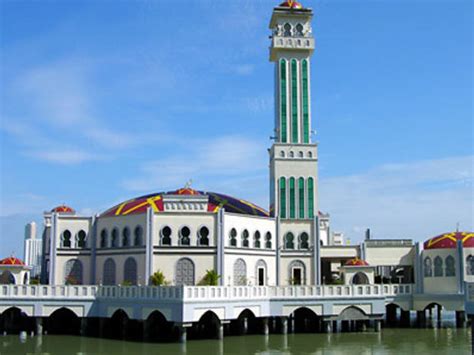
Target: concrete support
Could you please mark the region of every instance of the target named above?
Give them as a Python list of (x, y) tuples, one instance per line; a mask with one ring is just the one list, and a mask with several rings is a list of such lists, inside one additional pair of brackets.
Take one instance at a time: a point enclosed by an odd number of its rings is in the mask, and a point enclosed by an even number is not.
[(295, 333), (295, 321), (294, 316), (290, 316), (289, 321), (289, 332), (291, 333)]
[(397, 320), (397, 309), (394, 307), (387, 307), (386, 310), (386, 321), (389, 326), (393, 326), (396, 324)]
[(150, 329), (149, 324), (145, 319), (142, 324), (142, 340), (146, 342), (150, 340)]
[(80, 321), (81, 321), (80, 326), (80, 335), (82, 336), (86, 336), (87, 334), (87, 326), (88, 322), (87, 321), (87, 317), (82, 317)]
[(43, 335), (43, 318), (41, 317), (36, 317), (35, 320), (35, 334), (40, 336)]
[(341, 331), (344, 332), (349, 332), (350, 330), (350, 325), (349, 321), (345, 320), (344, 320), (342, 321), (341, 322)]
[(339, 326), (339, 325), (338, 321), (334, 320), (333, 323), (332, 328), (333, 326), (333, 331), (334, 333), (338, 333), (340, 331)]
[(241, 325), (240, 333), (243, 335), (247, 334), (248, 332), (248, 320), (247, 318), (243, 318)]
[(219, 323), (217, 326), (217, 339), (222, 340), (224, 339), (224, 325), (223, 323)]
[(332, 322), (330, 321), (323, 321), (323, 330), (324, 332), (329, 334), (332, 333)]
[(380, 332), (381, 330), (381, 320), (376, 319), (375, 321), (374, 319), (374, 331), (376, 332)]
[(106, 321), (106, 318), (101, 318), (103, 317), (99, 318), (99, 337), (104, 337)]
[(466, 327), (466, 315), (465, 311), (456, 311), (456, 327), (461, 328), (462, 328)]
[(359, 321), (358, 330), (362, 332), (366, 332), (367, 330), (367, 324), (365, 320), (361, 321)]
[(410, 327), (410, 311), (401, 310), (400, 321), (402, 327)]
[(178, 341), (181, 343), (186, 343), (187, 339), (187, 328), (182, 325), (178, 325), (177, 327), (178, 331)]
[(261, 334), (265, 335), (269, 335), (269, 324), (268, 319), (269, 318), (265, 317), (261, 319)]
[(426, 327), (426, 314), (425, 310), (421, 310), (423, 311), (417, 311), (417, 326), (420, 327)]
[(280, 317), (281, 325), (281, 334), (285, 334), (285, 336), (288, 332), (288, 317)]

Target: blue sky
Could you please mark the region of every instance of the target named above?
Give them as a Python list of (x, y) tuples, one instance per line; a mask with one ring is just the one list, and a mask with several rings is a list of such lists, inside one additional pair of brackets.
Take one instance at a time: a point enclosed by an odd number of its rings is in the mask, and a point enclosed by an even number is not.
[[(1, 179), (0, 202), (0, 254), (22, 254), (23, 225), (31, 219), (41, 223), (41, 212), (64, 202), (82, 213), (97, 213), (124, 199), (144, 193), (181, 187), (190, 178), (195, 188), (228, 193), (268, 207), (268, 149), (273, 127), (273, 66), (268, 61), (268, 24), (275, 1), (103, 1), (1, 1), (0, 154)], [(411, 237), (418, 240), (454, 229), (458, 221), (463, 230), (473, 230), (473, 27), (472, 2), (463, 0), (437, 1), (340, 1), (304, 1), (315, 13), (313, 29), (318, 45), (312, 60), (312, 118), (319, 144), (320, 207), (332, 216), (332, 229), (342, 231), (353, 241), (360, 240), (366, 227), (371, 227), (377, 238)]]

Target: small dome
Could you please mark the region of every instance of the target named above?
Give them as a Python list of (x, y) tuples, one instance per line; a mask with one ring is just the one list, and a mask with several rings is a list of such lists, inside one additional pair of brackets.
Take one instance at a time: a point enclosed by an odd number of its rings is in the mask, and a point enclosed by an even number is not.
[(23, 261), (15, 257), (11, 256), (12, 257), (3, 258), (5, 259), (0, 260), (0, 265), (20, 266), (24, 266), (25, 265)]
[(56, 212), (57, 213), (62, 213), (71, 214), (75, 213), (75, 210), (72, 208), (68, 206), (64, 205), (61, 205), (56, 207), (51, 210), (52, 213)]
[(202, 194), (198, 191), (188, 187), (184, 187), (175, 191), (168, 192), (168, 194), (175, 195), (200, 195)]
[(369, 265), (366, 261), (361, 259), (357, 257), (352, 259), (351, 259), (346, 262), (345, 265), (346, 266), (369, 266)]
[(424, 250), (431, 249), (449, 249), (456, 248), (458, 240), (462, 241), (463, 247), (474, 247), (474, 232), (453, 232), (449, 233), (445, 233), (434, 237), (429, 239), (424, 242)]
[(293, 9), (302, 9), (303, 7), (299, 2), (290, 0), (287, 0), (280, 4), (279, 7), (285, 7)]

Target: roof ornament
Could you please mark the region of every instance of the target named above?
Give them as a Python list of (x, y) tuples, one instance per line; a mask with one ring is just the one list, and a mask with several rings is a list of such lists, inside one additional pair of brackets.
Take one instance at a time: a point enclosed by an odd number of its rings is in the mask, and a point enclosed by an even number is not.
[(190, 189), (193, 181), (191, 180), (193, 179), (189, 179), (185, 184), (184, 188), (186, 189)]

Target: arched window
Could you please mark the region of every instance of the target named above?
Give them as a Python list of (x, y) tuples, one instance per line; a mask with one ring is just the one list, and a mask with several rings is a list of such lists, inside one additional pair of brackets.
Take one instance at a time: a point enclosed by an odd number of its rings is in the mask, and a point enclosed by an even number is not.
[(290, 232), (286, 234), (285, 239), (285, 249), (294, 249), (294, 235)]
[(285, 153), (282, 149), (282, 151), (280, 151), (280, 157), (285, 157)]
[(303, 30), (304, 28), (302, 24), (298, 23), (296, 26), (296, 32), (297, 36), (303, 36)]
[(303, 151), (299, 151), (298, 153), (298, 157), (301, 158), (305, 157), (304, 156), (304, 155)]
[(267, 232), (265, 236), (265, 248), (270, 249), (272, 248), (272, 240), (271, 242), (272, 236), (270, 232)]
[(16, 284), (16, 281), (14, 276), (11, 271), (7, 270), (4, 270), (0, 275), (0, 284)]
[(293, 260), (289, 265), (289, 284), (292, 285), (304, 285), (306, 280), (306, 277), (305, 266), (303, 262), (299, 260)]
[(424, 262), (424, 277), (432, 277), (432, 262), (430, 257), (425, 257)]
[(285, 23), (284, 26), (284, 36), (286, 37), (290, 37), (292, 35), (291, 32), (292, 27), (289, 23)]
[(309, 158), (312, 158), (312, 153), (310, 150), (307, 154), (308, 159)]
[(292, 59), (291, 62), (291, 90), (292, 120), (291, 127), (292, 133), (291, 138), (292, 136), (292, 143), (297, 143), (298, 141), (298, 102), (298, 68), (296, 59)]
[(260, 248), (261, 246), (261, 241), (260, 243), (261, 235), (259, 231), (255, 231), (254, 236), (254, 248)]
[(357, 272), (353, 277), (351, 283), (352, 284), (358, 285), (363, 284), (369, 284), (369, 280), (367, 275), (365, 273), (361, 272)]
[(116, 284), (116, 266), (115, 262), (112, 258), (108, 258), (104, 263), (103, 272), (103, 280), (102, 280), (104, 285), (112, 285)]
[(308, 249), (309, 247), (309, 237), (307, 233), (305, 232), (303, 232), (299, 237), (299, 249)]
[(466, 259), (466, 274), (469, 275), (474, 275), (474, 257), (473, 255), (469, 255)]
[(132, 285), (136, 285), (137, 283), (137, 263), (135, 259), (131, 257), (127, 258), (124, 264), (124, 283), (127, 282), (131, 284)]
[(237, 238), (237, 232), (235, 228), (233, 228), (230, 230), (229, 237), (230, 246), (237, 246), (237, 241), (236, 236)]
[(65, 230), (62, 235), (62, 247), (65, 248), (70, 248), (71, 246), (71, 232), (69, 230)]
[(312, 177), (308, 178), (308, 200), (307, 198), (308, 204), (308, 218), (313, 218), (314, 216), (314, 181)]
[(294, 158), (294, 152), (292, 151), (289, 152), (289, 157), (292, 158)]
[(292, 218), (292, 219), (296, 218), (296, 201), (295, 182), (295, 178), (293, 177), (292, 176), (289, 180), (290, 200), (290, 218)]
[(80, 260), (75, 259), (71, 259), (66, 262), (65, 269), (65, 276), (64, 280), (65, 284), (70, 285), (79, 285), (83, 284), (83, 266)]
[(234, 285), (237, 286), (242, 286), (247, 285), (247, 270), (245, 261), (243, 259), (239, 258), (234, 262), (233, 271)]
[(161, 235), (161, 245), (171, 245), (171, 237), (172, 231), (170, 227), (166, 226), (162, 228), (160, 233)]
[(261, 259), (257, 261), (256, 266), (256, 273), (255, 278), (257, 287), (258, 286), (263, 286), (267, 284), (267, 268), (266, 264), (264, 260)]
[(298, 186), (299, 208), (299, 217), (300, 219), (304, 219), (305, 204), (304, 203), (305, 198), (304, 187), (304, 178), (302, 177), (301, 176), (298, 180)]
[(130, 246), (130, 229), (128, 227), (124, 227), (123, 231), (122, 232), (122, 247), (126, 247)]
[(208, 228), (204, 226), (199, 229), (198, 239), (199, 241), (199, 245), (204, 246), (208, 246), (209, 244), (209, 235), (210, 233)]
[(242, 238), (242, 247), (249, 247), (249, 234), (248, 230), (244, 229), (241, 236)]
[(279, 205), (280, 211), (280, 218), (286, 218), (286, 181), (285, 177), (281, 177), (280, 180), (280, 207)]
[(280, 59), (280, 89), (279, 87), (280, 95), (280, 141), (283, 143), (287, 143), (287, 61), (284, 59)]
[(437, 277), (442, 277), (443, 275), (443, 261), (441, 257), (440, 256), (436, 256), (434, 259), (434, 276)]
[(77, 247), (80, 248), (85, 248), (86, 246), (86, 232), (84, 230), (80, 230), (77, 235)]
[(445, 275), (446, 277), (450, 277), (455, 276), (455, 260), (453, 256), (450, 255), (446, 257), (445, 262), (446, 266), (445, 267)]
[(142, 245), (143, 231), (142, 227), (140, 226), (136, 226), (134, 232), (134, 245), (136, 246), (140, 246)]
[(177, 261), (176, 267), (176, 285), (180, 286), (181, 285), (195, 285), (195, 275), (194, 277), (195, 272), (194, 263), (188, 258), (182, 258)]
[(118, 247), (119, 230), (116, 228), (115, 227), (112, 231), (111, 236), (111, 247)]
[(106, 229), (102, 229), (102, 230), (100, 234), (100, 247), (102, 248), (106, 248), (108, 245), (108, 234)]
[(190, 229), (188, 227), (184, 226), (185, 227), (182, 227), (179, 234), (180, 234), (180, 245), (182, 245), (189, 246), (190, 244), (190, 238), (189, 238), (191, 233)]

